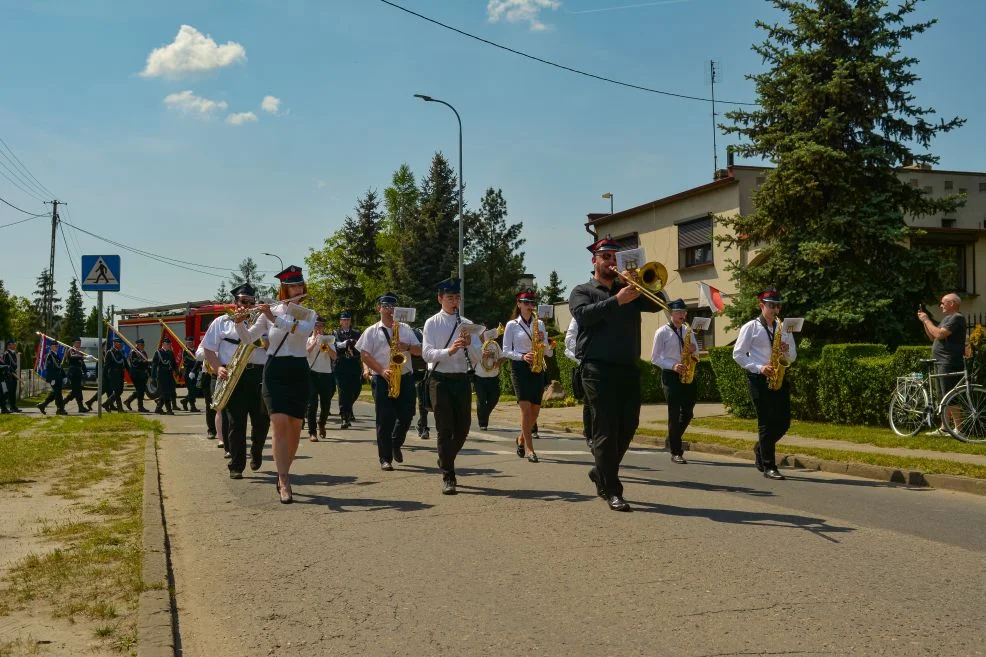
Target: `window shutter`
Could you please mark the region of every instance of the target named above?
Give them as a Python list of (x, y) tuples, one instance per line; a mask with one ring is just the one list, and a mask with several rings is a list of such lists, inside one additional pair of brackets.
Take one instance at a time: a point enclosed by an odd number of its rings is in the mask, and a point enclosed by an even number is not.
[(712, 217), (707, 217), (678, 225), (678, 249), (685, 249), (712, 243)]

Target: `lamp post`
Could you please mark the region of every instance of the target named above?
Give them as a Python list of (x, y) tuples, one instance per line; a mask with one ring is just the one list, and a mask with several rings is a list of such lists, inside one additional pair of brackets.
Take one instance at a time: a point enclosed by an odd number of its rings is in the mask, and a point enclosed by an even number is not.
[(426, 102), (434, 102), (442, 104), (451, 109), (457, 118), (459, 130), (459, 188), (458, 211), (458, 277), (460, 281), (460, 312), (464, 313), (466, 297), (464, 275), (464, 231), (463, 206), (462, 130), (462, 124), (460, 115), (452, 105), (444, 101), (422, 94), (414, 94), (414, 96)]
[(279, 261), (280, 266), (282, 271), (284, 270), (283, 261), (278, 255), (270, 253), (265, 252), (261, 254), (263, 255), (277, 258)]
[(614, 214), (613, 207), (613, 194), (610, 192), (606, 192), (601, 195), (602, 198), (605, 198), (610, 200), (611, 209), (610, 214)]

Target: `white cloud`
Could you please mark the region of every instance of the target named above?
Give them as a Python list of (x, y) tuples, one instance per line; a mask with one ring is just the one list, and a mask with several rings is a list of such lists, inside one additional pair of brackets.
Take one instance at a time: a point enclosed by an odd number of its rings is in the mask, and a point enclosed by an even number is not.
[(545, 9), (556, 10), (561, 6), (560, 0), (488, 0), (487, 9), (487, 15), (489, 22), (498, 22), (503, 19), (511, 23), (525, 21), (529, 23), (531, 31), (544, 31), (551, 28), (540, 20), (540, 12)]
[(256, 122), (258, 119), (256, 115), (252, 112), (243, 112), (239, 113), (233, 113), (228, 115), (225, 120), (226, 123), (232, 125), (237, 126), (252, 122)]
[(145, 69), (139, 74), (144, 78), (159, 77), (180, 78), (188, 74), (207, 72), (232, 65), (246, 60), (245, 48), (238, 43), (231, 41), (219, 46), (209, 35), (204, 35), (195, 28), (188, 25), (181, 25), (177, 35), (172, 43), (155, 49), (148, 55)]
[(316, 188), (320, 189), (324, 188), (328, 186), (327, 182), (323, 180), (318, 180), (316, 184)]
[(280, 114), (281, 99), (271, 95), (266, 95), (261, 102), (261, 109), (266, 112), (276, 116)]
[(170, 94), (164, 98), (163, 102), (168, 108), (188, 114), (192, 114), (209, 115), (215, 111), (221, 111), (227, 109), (228, 105), (225, 101), (216, 101), (197, 96), (192, 90), (183, 90), (181, 92)]

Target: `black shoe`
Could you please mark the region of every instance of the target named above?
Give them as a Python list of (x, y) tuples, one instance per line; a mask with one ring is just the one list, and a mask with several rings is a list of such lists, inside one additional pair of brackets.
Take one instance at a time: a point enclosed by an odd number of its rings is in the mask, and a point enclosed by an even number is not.
[(173, 410), (169, 410), (165, 413), (168, 415), (172, 415), (171, 416), (175, 415), (175, 413)]
[(87, 413), (90, 411), (84, 406), (80, 405), (77, 412), (81, 414), (83, 413)]
[(199, 410), (194, 404), (191, 404), (188, 410), (191, 412), (196, 413), (200, 412), (200, 408)]
[(487, 431), (488, 429), (488, 425), (479, 425), (479, 429), (483, 431)]
[(216, 432), (210, 431), (208, 432), (207, 433), (207, 439), (212, 440), (216, 439), (217, 435)]
[(340, 428), (342, 429), (346, 429), (350, 428), (351, 424), (347, 421), (343, 421)]
[(67, 416), (68, 412), (63, 409), (65, 408), (61, 408), (56, 411), (56, 415)]
[(775, 466), (773, 467), (765, 467), (762, 475), (766, 478), (776, 480), (784, 480), (785, 478), (779, 471)]
[(133, 400), (129, 399), (124, 402), (124, 404), (128, 410), (132, 412), (133, 410), (132, 405), (132, 401)]
[(219, 440), (217, 443), (217, 448), (224, 449), (225, 449), (225, 446), (222, 440)]
[(227, 459), (231, 459), (231, 455), (229, 451), (227, 450), (225, 451), (224, 452), (224, 458)]
[(36, 408), (40, 411), (42, 415), (46, 415), (46, 408), (44, 404), (38, 404), (37, 403)]
[(762, 457), (760, 450), (760, 446), (758, 442), (754, 447), (755, 463), (756, 468), (761, 472), (764, 472), (764, 465)]
[(241, 479), (244, 477), (243, 476), (242, 472), (234, 471), (230, 471), (229, 474), (230, 479)]
[(457, 494), (456, 487), (456, 481), (450, 478), (443, 480), (442, 489), (442, 495), (453, 495)]
[(591, 481), (595, 484), (597, 496), (603, 499), (607, 499), (607, 495), (602, 487), (597, 469), (594, 467), (590, 470), (588, 475)]
[(3, 409), (0, 409), (0, 414), (9, 414), (12, 412), (5, 408), (1, 408)]
[(147, 408), (140, 404), (138, 404), (138, 412), (141, 413), (148, 413), (150, 412)]
[(10, 411), (13, 413), (21, 413), (24, 411), (18, 407), (11, 407)]
[(259, 470), (262, 464), (262, 456), (252, 456), (250, 462), (250, 469), (255, 472)]
[(532, 452), (527, 455), (527, 460), (530, 462), (534, 463), (538, 463), (539, 461), (537, 454), (533, 452)]
[(430, 439), (430, 429), (426, 427), (421, 433), (420, 436), (421, 439), (426, 440)]
[(522, 443), (518, 443), (520, 444), (517, 444), (516, 452), (518, 457), (523, 458), (525, 455), (525, 445)]
[(403, 463), (404, 461), (402, 450), (400, 447), (395, 447), (393, 450), (393, 460), (398, 463)]
[(593, 448), (593, 439), (591, 438), (586, 438), (586, 442), (588, 450), (591, 452)]
[(629, 504), (619, 495), (614, 495), (609, 497), (607, 501), (610, 509), (615, 511), (628, 512), (632, 510)]
[(161, 415), (165, 414), (165, 411), (161, 408), (160, 407), (155, 409), (154, 413), (157, 414)]
[(686, 464), (687, 462), (683, 457), (683, 455), (677, 454), (676, 455), (672, 455), (671, 460), (673, 463), (680, 464)]
[(533, 430), (532, 433), (532, 439), (539, 439), (539, 434), (537, 430)]
[(183, 410), (188, 410), (188, 403), (186, 399), (181, 399), (180, 401), (181, 407), (182, 405)]
[(389, 462), (382, 462), (381, 465), (381, 470), (386, 471), (393, 471), (394, 469), (391, 463)]

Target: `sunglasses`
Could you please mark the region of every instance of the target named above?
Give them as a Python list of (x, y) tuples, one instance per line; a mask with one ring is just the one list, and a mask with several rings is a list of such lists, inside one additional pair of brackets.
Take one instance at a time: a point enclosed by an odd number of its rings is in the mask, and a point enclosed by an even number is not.
[(765, 307), (774, 309), (778, 309), (782, 307), (780, 303), (772, 302), (764, 302)]
[(520, 303), (524, 305), (534, 305), (534, 302), (529, 300), (522, 300), (518, 303)]

